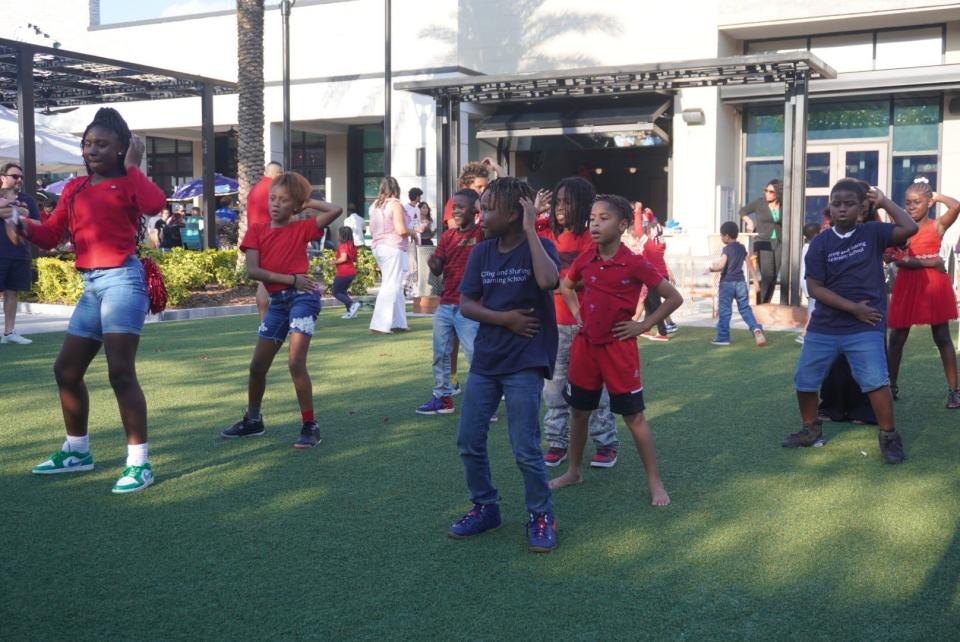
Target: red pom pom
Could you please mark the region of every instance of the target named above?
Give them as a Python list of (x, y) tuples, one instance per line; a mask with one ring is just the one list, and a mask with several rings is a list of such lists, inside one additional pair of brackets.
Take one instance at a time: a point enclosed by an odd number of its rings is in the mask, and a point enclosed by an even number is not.
[(156, 314), (161, 312), (166, 308), (167, 302), (167, 294), (164, 281), (163, 276), (156, 262), (150, 257), (141, 259), (145, 272), (151, 313)]

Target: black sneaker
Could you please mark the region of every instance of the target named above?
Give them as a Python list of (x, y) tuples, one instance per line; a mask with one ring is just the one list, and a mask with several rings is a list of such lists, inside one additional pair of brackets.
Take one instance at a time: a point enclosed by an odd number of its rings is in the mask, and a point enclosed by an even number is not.
[(801, 430), (787, 436), (782, 442), (782, 446), (786, 448), (808, 447), (813, 446), (822, 438), (822, 423), (818, 420), (811, 423), (804, 423)]
[(956, 390), (948, 390), (948, 394), (947, 401), (945, 405), (946, 409), (955, 409), (960, 408), (960, 389)]
[(294, 445), (295, 448), (302, 449), (311, 448), (317, 446), (321, 441), (318, 425), (315, 421), (312, 421), (303, 423), (299, 438)]
[(899, 400), (899, 388), (897, 384), (892, 384), (890, 387), (893, 400), (895, 401)]
[(895, 430), (890, 432), (880, 431), (878, 436), (880, 450), (885, 463), (892, 464), (899, 464), (904, 462), (906, 458), (901, 439), (899, 434)]
[(242, 419), (228, 428), (222, 431), (221, 437), (230, 439), (251, 436), (259, 436), (264, 434), (265, 429), (262, 416), (256, 420), (249, 419), (245, 411)]

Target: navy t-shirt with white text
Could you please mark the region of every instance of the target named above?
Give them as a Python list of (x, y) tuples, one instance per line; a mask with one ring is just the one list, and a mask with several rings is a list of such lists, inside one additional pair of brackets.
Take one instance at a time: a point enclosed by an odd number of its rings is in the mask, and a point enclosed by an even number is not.
[(896, 226), (888, 223), (872, 222), (858, 225), (844, 236), (832, 229), (822, 232), (810, 242), (805, 261), (806, 277), (822, 282), (825, 288), (855, 303), (867, 300), (869, 306), (881, 312), (881, 321), (872, 326), (860, 321), (852, 315), (824, 304), (818, 300), (807, 331), (828, 334), (849, 334), (866, 331), (885, 331), (887, 304), (886, 285), (882, 258), (884, 251), (890, 244)]
[[(475, 341), (470, 372), (489, 376), (511, 374), (527, 369), (541, 369), (546, 379), (552, 378), (558, 347), (558, 330), (552, 291), (541, 290), (534, 275), (530, 248), (526, 239), (509, 252), (501, 253), (498, 248), (498, 239), (490, 239), (477, 244), (470, 254), (460, 287), (461, 293), (469, 298), (482, 301), (484, 307), (497, 311), (532, 308), (540, 323), (540, 329), (535, 336), (528, 338), (514, 333), (504, 326), (481, 323)], [(554, 243), (545, 239), (540, 239), (543, 248), (559, 269), (560, 259)]]

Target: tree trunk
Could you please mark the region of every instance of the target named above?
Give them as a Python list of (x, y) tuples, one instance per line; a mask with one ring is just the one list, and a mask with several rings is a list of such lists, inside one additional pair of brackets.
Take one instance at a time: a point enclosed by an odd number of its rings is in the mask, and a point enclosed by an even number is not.
[[(238, 125), (239, 135), (238, 139), (239, 219), (239, 240), (243, 240), (247, 227), (247, 197), (252, 186), (262, 177), (265, 157), (264, 146), (264, 99), (263, 44), (264, 0), (237, 0), (238, 74)], [(238, 265), (243, 265), (243, 256), (241, 252)]]

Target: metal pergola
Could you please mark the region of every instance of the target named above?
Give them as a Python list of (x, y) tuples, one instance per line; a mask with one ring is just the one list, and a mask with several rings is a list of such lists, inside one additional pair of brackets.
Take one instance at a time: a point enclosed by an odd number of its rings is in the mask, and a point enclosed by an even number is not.
[(640, 94), (709, 86), (743, 86), (779, 83), (784, 86), (784, 167), (783, 224), (784, 272), (781, 276), (781, 303), (797, 305), (800, 299), (800, 253), (802, 236), (796, 219), (803, 220), (809, 80), (814, 79), (833, 79), (837, 72), (810, 52), (791, 52), (775, 54), (749, 55), (640, 65), (590, 68), (517, 75), (484, 75), (398, 83), (395, 88), (434, 97), (436, 107), (437, 169), (438, 203), (446, 202), (459, 168), (461, 103), (490, 104), (551, 99)]
[(213, 96), (237, 92), (235, 83), (127, 62), (0, 38), (0, 104), (18, 111), (20, 151), (25, 186), (33, 191), (36, 181), (35, 110), (121, 102), (128, 102), (200, 96), (203, 181), (203, 207), (207, 246), (215, 245), (214, 213), (217, 207), (214, 186), (215, 161), (214, 156)]

